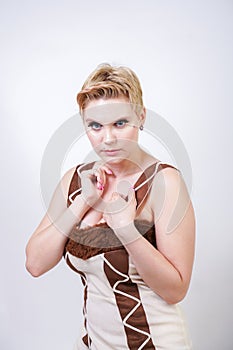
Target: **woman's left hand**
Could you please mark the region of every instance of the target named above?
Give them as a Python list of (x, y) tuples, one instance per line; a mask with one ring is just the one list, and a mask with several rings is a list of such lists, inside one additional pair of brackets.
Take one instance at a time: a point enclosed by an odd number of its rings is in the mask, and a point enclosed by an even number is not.
[(136, 205), (137, 205), (134, 188), (129, 189), (127, 197), (117, 192), (113, 192), (112, 196), (109, 202), (107, 202), (104, 210), (103, 217), (107, 224), (114, 230), (120, 229), (126, 227), (130, 224), (135, 220), (136, 212)]

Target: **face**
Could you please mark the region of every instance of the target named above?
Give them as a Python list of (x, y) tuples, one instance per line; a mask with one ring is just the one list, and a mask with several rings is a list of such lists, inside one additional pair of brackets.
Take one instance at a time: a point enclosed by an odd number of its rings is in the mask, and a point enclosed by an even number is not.
[(86, 131), (93, 148), (102, 160), (109, 162), (118, 162), (123, 159), (132, 159), (132, 158), (139, 147), (138, 144), (138, 133), (139, 127), (144, 121), (144, 115), (137, 116), (128, 100), (124, 98), (114, 98), (112, 99), (101, 99), (90, 101), (85, 108), (83, 115), (83, 120)]

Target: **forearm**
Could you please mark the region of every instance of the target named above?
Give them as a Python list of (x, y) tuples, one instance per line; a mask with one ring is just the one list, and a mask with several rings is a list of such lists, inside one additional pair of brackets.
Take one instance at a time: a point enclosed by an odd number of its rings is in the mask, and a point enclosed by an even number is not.
[(29, 272), (34, 276), (39, 276), (46, 272), (52, 268), (59, 262), (62, 257), (64, 249), (65, 244), (70, 234), (73, 229), (80, 221), (89, 208), (85, 204), (82, 200), (81, 196), (77, 196), (75, 200), (57, 219), (52, 222), (49, 226), (32, 236), (27, 245), (26, 250), (26, 266)]
[(166, 301), (169, 303), (175, 303), (179, 301), (184, 297), (186, 290), (185, 285), (179, 272), (164, 255), (159, 252), (153, 245), (138, 232), (133, 223), (126, 228), (117, 229), (116, 234), (120, 240), (121, 240), (132, 259), (137, 271), (146, 284)]

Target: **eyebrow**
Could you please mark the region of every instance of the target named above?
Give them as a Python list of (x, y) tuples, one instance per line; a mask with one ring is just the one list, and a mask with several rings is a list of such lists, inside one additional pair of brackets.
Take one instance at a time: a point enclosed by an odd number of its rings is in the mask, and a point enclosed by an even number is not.
[(95, 121), (96, 123), (96, 120), (89, 118), (88, 118), (84, 121), (88, 122), (91, 121)]
[[(125, 116), (121, 117), (117, 119), (114, 121), (113, 120), (113, 124), (124, 119), (129, 119), (129, 117), (128, 116)], [(95, 119), (88, 118), (84, 121), (89, 122), (96, 122), (100, 124), (102, 123), (100, 122), (99, 121)]]

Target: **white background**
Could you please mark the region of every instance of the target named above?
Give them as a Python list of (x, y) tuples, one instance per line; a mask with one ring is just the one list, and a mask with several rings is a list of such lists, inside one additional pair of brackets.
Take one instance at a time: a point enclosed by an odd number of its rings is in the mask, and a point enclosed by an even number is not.
[[(233, 345), (232, 326), (233, 322), (232, 309), (233, 281), (232, 270), (233, 227), (232, 222), (232, 132), (233, 50), (232, 46), (233, 4), (231, 0), (206, 0), (104, 1), (44, 1), (9, 0), (0, 2), (0, 35), (1, 45), (0, 86), (1, 102), (0, 106), (1, 124), (1, 258), (0, 319), (1, 329), (0, 348), (6, 350), (71, 350), (79, 328), (81, 313), (81, 284), (78, 277), (62, 262), (54, 269), (38, 279), (32, 278), (25, 270), (25, 244), (45, 213), (45, 208), (41, 198), (40, 179), (40, 168), (44, 150), (56, 129), (78, 111), (75, 99), (76, 95), (87, 76), (99, 63), (106, 62), (129, 66), (136, 72), (142, 83), (145, 105), (165, 118), (180, 135), (191, 159), (193, 174), (192, 198), (196, 212), (197, 228), (196, 258), (190, 290), (183, 303), (194, 344), (195, 350), (231, 350)], [(75, 161), (79, 161), (83, 151), (79, 149)]]

